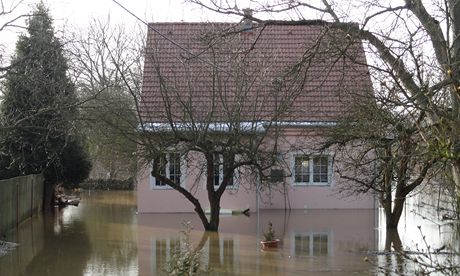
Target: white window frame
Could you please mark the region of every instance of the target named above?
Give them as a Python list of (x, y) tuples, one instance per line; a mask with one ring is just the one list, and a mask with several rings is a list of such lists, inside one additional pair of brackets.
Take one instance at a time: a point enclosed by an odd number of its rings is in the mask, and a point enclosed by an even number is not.
[[(223, 174), (224, 168), (223, 155), (221, 154), (219, 154), (219, 185), (213, 185), (215, 189), (218, 189), (223, 180)], [(233, 175), (233, 184), (226, 187), (227, 190), (237, 190), (239, 187), (239, 174), (238, 169), (235, 169)], [(236, 159), (239, 157), (235, 156), (235, 160)], [(206, 182), (204, 186), (206, 189)], [(213, 175), (213, 179), (214, 181), (214, 177)]]
[[(332, 168), (333, 170), (332, 162), (332, 158), (330, 154), (322, 154), (303, 152), (297, 152), (292, 154), (291, 162), (292, 176), (292, 185), (295, 186), (331, 186), (332, 180)], [(306, 183), (305, 181), (301, 182), (296, 182), (296, 174), (295, 161), (297, 157), (308, 157), (309, 163), (309, 179)], [(327, 157), (327, 182), (315, 182), (314, 179), (314, 161), (313, 163), (315, 157)]]
[[(149, 174), (150, 189), (153, 190), (167, 190), (174, 189), (168, 185), (157, 185), (156, 182), (156, 178)], [(184, 186), (186, 169), (184, 157), (180, 155), (180, 184), (183, 188)], [(165, 175), (168, 179), (170, 176), (170, 165), (169, 167), (170, 161), (170, 155), (173, 154), (181, 154), (178, 152), (170, 151), (172, 152), (166, 152), (166, 158), (167, 162), (165, 168), (166, 166), (166, 175)]]

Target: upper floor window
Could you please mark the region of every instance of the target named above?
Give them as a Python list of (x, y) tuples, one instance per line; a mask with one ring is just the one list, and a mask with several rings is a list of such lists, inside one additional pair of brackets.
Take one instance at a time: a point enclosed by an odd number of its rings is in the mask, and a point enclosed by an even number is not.
[[(180, 185), (181, 180), (181, 157), (180, 153), (174, 153), (162, 153), (160, 161), (160, 174)], [(158, 179), (153, 177), (152, 177), (151, 181), (153, 189), (166, 189), (170, 187)]]
[(294, 184), (299, 185), (326, 185), (330, 184), (330, 181), (332, 168), (329, 156), (325, 155), (294, 155), (294, 166), (293, 170)]

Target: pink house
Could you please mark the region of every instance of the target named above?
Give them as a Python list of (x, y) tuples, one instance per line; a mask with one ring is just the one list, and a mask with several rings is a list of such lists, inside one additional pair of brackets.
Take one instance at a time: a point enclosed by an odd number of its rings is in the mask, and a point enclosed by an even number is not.
[[(155, 136), (159, 144), (164, 146), (164, 163), (161, 169), (164, 176), (178, 183), (198, 200), (204, 209), (210, 209), (205, 181), (207, 174), (201, 165), (204, 159), (200, 154), (185, 148), (180, 141), (177, 146), (171, 146), (166, 143), (173, 133), (189, 129), (195, 133), (194, 139), (200, 139), (199, 134), (213, 132), (214, 138), (229, 133), (235, 129), (252, 134), (263, 133), (262, 148), (276, 149), (273, 166), (264, 168), (265, 174), (251, 174), (251, 168), (240, 167), (235, 171), (221, 198), (221, 213), (249, 209), (343, 209), (374, 208), (373, 195), (346, 197), (340, 191), (342, 181), (336, 171), (340, 164), (333, 159), (334, 150), (319, 150), (327, 132), (354, 101), (373, 92), (363, 48), (360, 42), (352, 42), (345, 30), (337, 30), (327, 22), (317, 22), (305, 25), (257, 25), (245, 21), (242, 25), (222, 23), (153, 23), (149, 25), (140, 108), (143, 129), (147, 135)], [(145, 164), (138, 177), (138, 209), (139, 213), (193, 212), (194, 206), (181, 194), (152, 176), (149, 160), (143, 160)], [(214, 157), (215, 164), (213, 177), (216, 190), (223, 180), (226, 167), (225, 154), (217, 152)], [(149, 147), (147, 141), (142, 147)], [(239, 159), (238, 152), (233, 158)]]

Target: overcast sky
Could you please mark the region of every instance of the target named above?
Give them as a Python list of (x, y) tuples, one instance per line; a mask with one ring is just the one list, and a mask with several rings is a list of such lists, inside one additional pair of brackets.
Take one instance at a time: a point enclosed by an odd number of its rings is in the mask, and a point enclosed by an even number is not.
[[(48, 7), (53, 18), (56, 31), (68, 31), (77, 28), (84, 28), (92, 19), (97, 18), (105, 21), (110, 13), (110, 21), (113, 23), (123, 22), (125, 24), (135, 26), (137, 20), (131, 15), (120, 7), (112, 0), (42, 0)], [(205, 11), (198, 6), (184, 3), (184, 0), (116, 0), (122, 5), (142, 19), (149, 22), (212, 21), (220, 21), (239, 20), (236, 18), (229, 18), (225, 16)], [(20, 14), (25, 14), (30, 12), (39, 0), (0, 0), (6, 10), (18, 4), (12, 15), (0, 17), (0, 24)], [(6, 52), (11, 52), (18, 34), (25, 31), (23, 29), (15, 27), (6, 29), (0, 32), (0, 42), (3, 46)], [(241, 0), (241, 6), (245, 7), (249, 6), (249, 0)], [(18, 20), (17, 24), (23, 26), (25, 25), (24, 21)]]
[[(112, 0), (43, 0), (45, 4), (49, 7), (51, 14), (55, 21), (55, 26), (57, 30), (65, 26), (83, 26), (89, 22), (92, 18), (106, 18), (110, 13), (112, 21), (120, 21), (130, 25), (135, 22), (135, 18), (125, 11)], [(229, 21), (226, 16), (215, 14), (204, 10), (196, 5), (192, 5), (184, 2), (184, 0), (115, 0), (144, 20), (151, 22), (207, 21)], [(33, 7), (39, 0), (1, 0), (6, 10), (15, 4), (21, 2), (18, 7), (14, 10), (14, 15), (23, 14), (31, 11)], [(249, 6), (249, 0), (241, 1), (243, 6)], [(18, 32), (17, 28), (8, 32)]]

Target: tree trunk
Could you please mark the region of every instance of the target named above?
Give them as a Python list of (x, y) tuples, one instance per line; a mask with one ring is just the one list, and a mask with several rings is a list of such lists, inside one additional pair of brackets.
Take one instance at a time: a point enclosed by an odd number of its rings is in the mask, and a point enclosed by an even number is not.
[(453, 153), (456, 159), (453, 161), (452, 168), (452, 174), (455, 186), (455, 193), (457, 205), (457, 215), (460, 210), (460, 156), (458, 155), (460, 151), (460, 138), (458, 134), (460, 133), (460, 71), (457, 64), (460, 62), (460, 2), (457, 0), (449, 0), (450, 13), (452, 20), (452, 29), (453, 35), (452, 50), (452, 59), (451, 64), (455, 65), (451, 69), (453, 80), (453, 84), (451, 87), (452, 111), (452, 134)]
[(398, 231), (396, 230), (391, 229), (386, 231), (385, 251), (390, 251), (393, 249), (395, 249), (397, 251), (401, 251), (402, 249), (402, 244)]
[(203, 225), (206, 231), (209, 227), (209, 222), (202, 208), (199, 208), (195, 207), (195, 211), (198, 215)]
[[(385, 250), (386, 251), (393, 251), (393, 249), (397, 252), (402, 252), (403, 249), (401, 240), (398, 231), (395, 229), (387, 229), (386, 233)], [(396, 254), (396, 269), (397, 275), (405, 275), (404, 272), (404, 259), (401, 254)], [(388, 264), (394, 264), (394, 261), (391, 254), (387, 255)]]
[(210, 207), (210, 214), (209, 223), (204, 227), (208, 231), (218, 231), (219, 224), (220, 206), (220, 197), (215, 190), (214, 179), (214, 158), (213, 154), (205, 154), (206, 159), (207, 171), (206, 185)]
[(220, 200), (215, 198), (214, 196), (212, 200), (210, 200), (210, 216), (208, 228), (206, 228), (206, 230), (211, 231), (218, 231), (219, 225), (220, 205)]
[(455, 187), (454, 188), (454, 199), (456, 204), (455, 208), (456, 206), (457, 219), (460, 215), (460, 160), (452, 165), (452, 174), (454, 182)]
[(389, 219), (387, 219), (387, 226), (386, 224), (387, 229), (397, 230), (397, 229), (402, 212), (404, 208), (405, 198), (406, 200), (405, 196), (400, 196), (396, 195), (393, 209), (391, 213), (389, 215)]
[(386, 227), (387, 229), (391, 228), (388, 226), (391, 224), (392, 208), (391, 191), (389, 196), (387, 191), (386, 194), (385, 202), (384, 206), (384, 210), (386, 222)]

